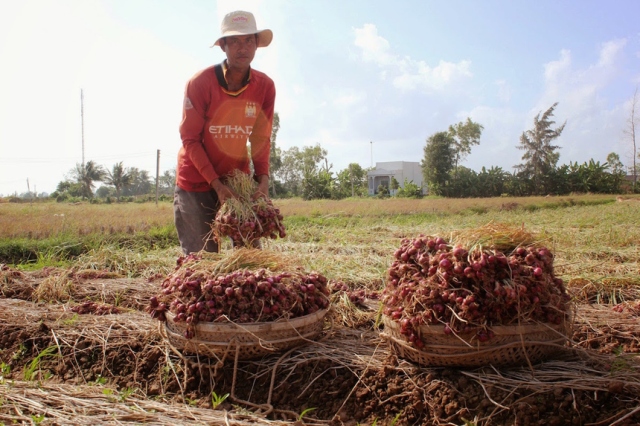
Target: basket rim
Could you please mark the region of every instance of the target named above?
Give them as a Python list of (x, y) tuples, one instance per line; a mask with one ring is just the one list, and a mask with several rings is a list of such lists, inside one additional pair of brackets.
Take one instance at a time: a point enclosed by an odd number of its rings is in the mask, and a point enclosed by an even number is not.
[[(487, 329), (491, 330), (495, 336), (505, 336), (527, 334), (537, 332), (563, 332), (567, 330), (571, 321), (567, 319), (560, 324), (555, 324), (540, 322), (534, 322), (509, 325), (503, 325), (487, 326)], [(421, 324), (418, 329), (421, 335), (445, 335), (444, 330), (446, 325), (440, 324), (431, 325), (427, 324)], [(382, 314), (384, 327), (399, 332), (400, 327), (399, 323), (386, 315)], [(467, 333), (455, 333), (459, 336), (471, 336), (476, 334), (474, 330)]]
[(233, 339), (229, 341), (216, 341), (202, 340), (195, 338), (187, 339), (183, 336), (169, 329), (165, 323), (161, 325), (168, 336), (186, 343), (197, 345), (204, 345), (208, 347), (215, 347), (221, 349), (229, 347), (236, 347), (236, 346), (249, 348), (259, 346), (265, 348), (265, 346), (284, 344), (299, 341), (306, 341), (311, 340), (312, 337), (319, 333), (315, 330), (287, 338), (274, 340), (266, 338), (260, 338), (256, 341), (248, 342), (240, 342)]
[[(206, 332), (231, 332), (235, 331), (240, 332), (251, 332), (249, 333), (276, 331), (289, 330), (292, 328), (296, 328), (311, 324), (324, 318), (329, 309), (322, 309), (310, 314), (293, 318), (281, 318), (275, 321), (269, 322), (240, 323), (232, 322), (199, 322), (195, 324), (196, 329)], [(179, 327), (185, 327), (189, 324), (174, 321), (175, 314), (168, 312), (166, 314), (166, 322), (170, 321)]]
[(479, 355), (494, 353), (498, 351), (510, 348), (525, 348), (529, 346), (540, 346), (563, 347), (560, 343), (564, 339), (558, 339), (547, 341), (517, 341), (491, 346), (475, 346), (469, 347), (464, 351), (459, 353), (447, 354), (432, 352), (427, 349), (433, 348), (462, 349), (461, 347), (455, 346), (428, 346), (422, 349), (418, 349), (412, 346), (407, 342), (399, 339), (392, 335), (383, 334), (383, 336), (393, 341), (393, 343), (400, 345), (404, 349), (414, 353), (434, 358), (452, 359), (470, 357), (475, 357)]

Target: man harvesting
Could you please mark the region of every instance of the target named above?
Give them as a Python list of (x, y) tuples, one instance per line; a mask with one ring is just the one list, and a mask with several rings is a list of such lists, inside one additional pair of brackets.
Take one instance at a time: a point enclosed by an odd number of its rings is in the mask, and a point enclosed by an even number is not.
[[(207, 68), (194, 75), (186, 85), (182, 120), (180, 126), (182, 145), (178, 155), (174, 201), (174, 219), (182, 251), (186, 254), (202, 250), (217, 252), (219, 248), (216, 241), (208, 237), (217, 212), (227, 198), (237, 198), (237, 194), (225, 183), (225, 179), (238, 170), (250, 174), (250, 161), (253, 162), (254, 178), (258, 184), (254, 198), (268, 197), (270, 144), (275, 98), (275, 84), (267, 75), (250, 67), (258, 47), (266, 47), (272, 42), (273, 34), (270, 29), (258, 30), (253, 14), (243, 11), (236, 11), (225, 15), (221, 25), (221, 35), (213, 46), (219, 46), (226, 55), (226, 59), (221, 63)], [(251, 160), (247, 148), (247, 139), (251, 147)]]

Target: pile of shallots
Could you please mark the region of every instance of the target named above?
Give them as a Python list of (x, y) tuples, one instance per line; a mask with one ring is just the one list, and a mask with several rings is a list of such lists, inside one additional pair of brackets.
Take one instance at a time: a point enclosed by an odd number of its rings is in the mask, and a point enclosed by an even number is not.
[[(198, 268), (198, 256), (193, 254), (178, 261), (177, 270), (163, 281), (161, 293), (151, 298), (147, 310), (153, 318), (163, 321), (167, 320), (167, 311), (172, 312), (174, 322), (184, 322), (192, 326), (205, 322), (229, 322), (246, 323), (269, 322), (284, 318), (297, 318), (328, 308), (330, 291), (325, 277), (317, 272), (272, 272), (264, 268), (255, 270), (241, 269), (230, 272), (214, 273)], [(194, 327), (188, 327), (184, 337), (191, 338), (194, 334)]]
[(484, 342), (492, 337), (491, 326), (502, 325), (529, 324), (539, 322), (557, 325), (566, 320), (569, 309), (569, 298), (562, 280), (554, 275), (553, 264), (553, 255), (549, 249), (539, 245), (519, 246), (507, 251), (477, 247), (470, 248), (457, 244), (451, 244), (442, 237), (421, 235), (413, 239), (405, 238), (394, 254), (395, 259), (389, 269), (382, 300), (384, 315), (399, 323), (401, 332), (414, 347), (421, 349), (425, 344), (420, 335), (419, 328), (423, 325), (444, 325), (444, 334), (474, 333), (479, 342)]

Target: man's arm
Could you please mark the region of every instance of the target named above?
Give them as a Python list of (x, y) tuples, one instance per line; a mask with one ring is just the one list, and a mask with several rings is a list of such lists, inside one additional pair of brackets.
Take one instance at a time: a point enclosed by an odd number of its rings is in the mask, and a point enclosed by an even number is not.
[(209, 159), (202, 143), (204, 135), (206, 120), (206, 113), (209, 105), (210, 99), (208, 99), (209, 89), (201, 74), (188, 82), (186, 87), (183, 108), (183, 117), (179, 128), (182, 141), (186, 154), (202, 176), (210, 185), (219, 177)]
[(268, 199), (269, 181), (269, 175), (260, 175), (256, 177), (258, 183), (258, 187), (256, 191), (253, 196), (253, 199), (256, 200), (262, 198)]
[(251, 152), (256, 178), (258, 181), (259, 185), (267, 185), (264, 194), (268, 196), (268, 183), (271, 142), (271, 136), (274, 112), (275, 98), (275, 87), (271, 79), (267, 80), (268, 85), (265, 90), (265, 95), (249, 139), (251, 146)]

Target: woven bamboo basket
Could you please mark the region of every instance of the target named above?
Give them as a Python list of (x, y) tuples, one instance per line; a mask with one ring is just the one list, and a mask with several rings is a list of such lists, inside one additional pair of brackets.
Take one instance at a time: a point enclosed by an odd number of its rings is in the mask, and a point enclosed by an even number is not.
[(536, 363), (550, 358), (561, 351), (566, 341), (569, 328), (569, 321), (559, 325), (536, 324), (490, 327), (495, 335), (486, 342), (479, 342), (474, 333), (462, 334), (444, 334), (444, 325), (424, 325), (419, 328), (420, 335), (425, 344), (422, 349), (415, 348), (400, 332), (400, 324), (383, 314), (384, 331), (380, 335), (389, 342), (391, 347), (398, 356), (424, 366), (477, 367), (488, 365), (501, 366), (512, 366)]
[(167, 312), (167, 320), (164, 324), (163, 334), (170, 344), (185, 354), (196, 354), (215, 357), (219, 359), (228, 356), (232, 358), (237, 357), (242, 360), (256, 358), (297, 347), (317, 337), (323, 330), (324, 320), (327, 310), (320, 310), (312, 314), (287, 320), (280, 320), (272, 322), (246, 323), (242, 324), (217, 322), (199, 323), (195, 325), (195, 336), (189, 340), (184, 337), (184, 333), (187, 328), (187, 324), (183, 322), (174, 322), (174, 315)]

